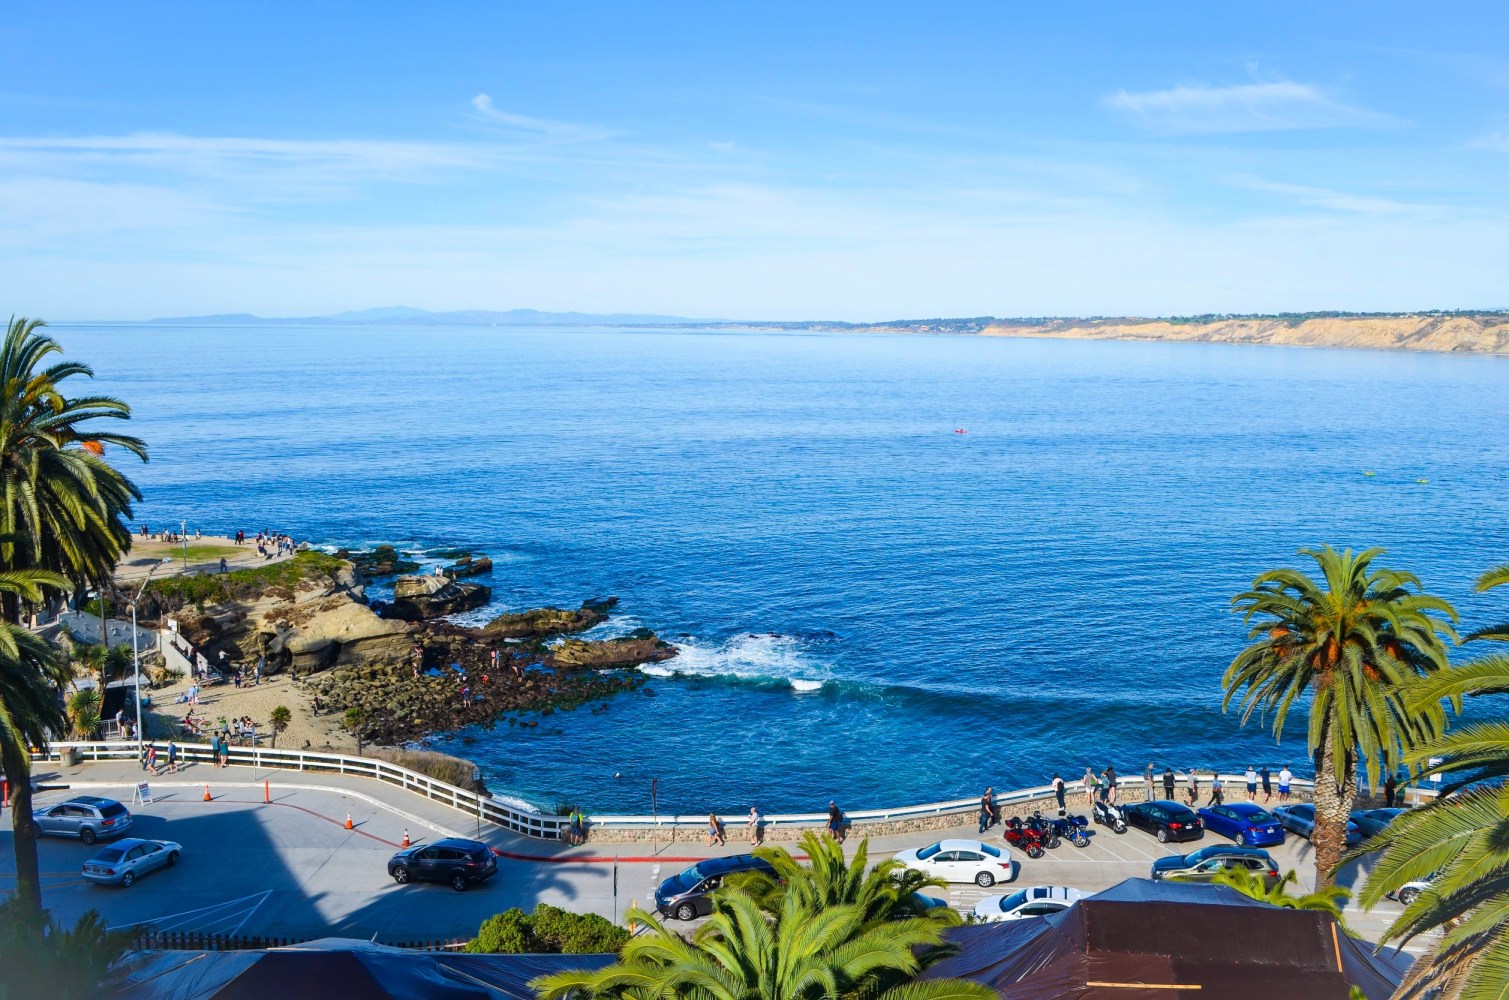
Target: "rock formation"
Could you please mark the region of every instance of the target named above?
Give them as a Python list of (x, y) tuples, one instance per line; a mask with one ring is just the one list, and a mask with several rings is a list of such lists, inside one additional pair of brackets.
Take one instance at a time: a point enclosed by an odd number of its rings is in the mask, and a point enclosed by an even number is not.
[(617, 603), (616, 596), (586, 601), (578, 610), (570, 611), (553, 607), (546, 607), (520, 613), (502, 614), (484, 625), (484, 633), (497, 638), (539, 638), (582, 631), (594, 627), (607, 619), (608, 613)]
[(491, 588), (475, 583), (458, 583), (445, 576), (425, 575), (421, 576), (401, 576), (395, 581), (393, 602), (383, 612), (383, 617), (409, 621), (420, 621), (470, 610), (486, 605), (491, 599)]

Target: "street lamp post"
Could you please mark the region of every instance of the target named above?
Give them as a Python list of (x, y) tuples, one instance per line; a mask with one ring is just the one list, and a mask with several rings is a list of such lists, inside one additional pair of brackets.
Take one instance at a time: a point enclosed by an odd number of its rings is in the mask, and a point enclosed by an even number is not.
[(136, 722), (139, 755), (144, 745), (140, 688), (140, 664), (139, 641), (137, 623), (137, 609), (139, 601), (154, 572), (159, 568), (170, 563), (172, 558), (166, 558), (151, 567), (131, 602), (131, 614)]

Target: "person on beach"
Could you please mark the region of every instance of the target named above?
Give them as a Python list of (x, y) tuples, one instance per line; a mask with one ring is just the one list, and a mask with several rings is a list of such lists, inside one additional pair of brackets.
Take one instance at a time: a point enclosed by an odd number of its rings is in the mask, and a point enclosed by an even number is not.
[(1115, 805), (1118, 794), (1117, 775), (1113, 765), (1108, 765), (1101, 775), (1101, 782), (1100, 793), (1102, 801)]
[(725, 845), (725, 840), (723, 830), (716, 814), (709, 814), (708, 821), (708, 847)]
[(828, 813), (827, 830), (830, 836), (838, 843), (842, 843), (844, 839), (844, 829), (843, 814), (834, 801), (830, 801)]
[(1271, 773), (1269, 767), (1265, 764), (1259, 770), (1259, 774), (1263, 797), (1263, 801), (1265, 805), (1271, 801), (1272, 793)]
[(1246, 785), (1247, 801), (1251, 802), (1256, 799), (1258, 775), (1256, 770), (1250, 763), (1244, 775)]
[(1145, 800), (1150, 801), (1154, 800), (1154, 778), (1155, 770), (1154, 763), (1150, 761), (1146, 767), (1144, 773), (1144, 784)]
[(1171, 766), (1166, 766), (1165, 770), (1162, 777), (1162, 782), (1164, 790), (1164, 798), (1169, 801), (1174, 799), (1176, 783), (1176, 776)]
[(1093, 772), (1092, 767), (1087, 767), (1082, 780), (1086, 796), (1086, 808), (1093, 808), (1098, 784), (1098, 780)]
[(982, 834), (998, 820), (998, 812), (994, 800), (993, 787), (987, 787), (980, 801), (978, 822), (980, 827), (978, 833)]
[(1280, 802), (1288, 802), (1290, 797), (1290, 789), (1292, 778), (1292, 773), (1287, 763), (1281, 770), (1278, 776), (1278, 796)]
[(1059, 816), (1065, 814), (1066, 810), (1066, 783), (1056, 771), (1052, 778), (1051, 785), (1057, 804)]
[(749, 838), (750, 846), (758, 846), (761, 840), (762, 826), (761, 816), (755, 806), (750, 806), (749, 816), (746, 824)]

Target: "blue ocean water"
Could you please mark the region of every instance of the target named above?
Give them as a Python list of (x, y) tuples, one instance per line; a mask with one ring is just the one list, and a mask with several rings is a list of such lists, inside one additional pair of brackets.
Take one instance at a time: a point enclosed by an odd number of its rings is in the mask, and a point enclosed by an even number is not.
[(130, 400), (153, 461), (133, 471), (146, 494), (139, 517), (220, 532), (272, 527), (318, 543), (474, 547), (495, 557), (493, 612), (614, 594), (622, 603), (603, 634), (646, 625), (683, 647), (648, 693), (619, 697), (605, 713), (554, 713), (536, 729), (476, 729), (435, 743), (481, 761), (491, 786), (549, 806), (566, 799), (598, 812), (648, 812), (655, 778), (661, 812), (862, 808), (965, 796), (1101, 767), (1303, 765), (1304, 750), (1220, 713), (1219, 677), (1246, 635), (1227, 602), (1257, 574), (1312, 544), (1378, 545), (1480, 624), (1496, 603), (1471, 594), (1472, 579), (1509, 556), (1508, 363), (1502, 358), (1208, 345), (664, 330), (454, 328), (199, 328), (54, 327), (69, 353), (95, 365), (101, 388)]

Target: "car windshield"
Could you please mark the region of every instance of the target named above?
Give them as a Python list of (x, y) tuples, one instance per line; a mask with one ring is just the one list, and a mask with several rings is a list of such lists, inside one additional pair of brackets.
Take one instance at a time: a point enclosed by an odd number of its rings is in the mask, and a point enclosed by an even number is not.
[(112, 803), (101, 808), (100, 812), (103, 817), (110, 818), (116, 817), (126, 813), (127, 811), (126, 807), (118, 803)]
[(1259, 808), (1252, 811), (1246, 817), (1247, 821), (1252, 824), (1271, 824), (1277, 822), (1276, 818), (1265, 810)]
[(941, 848), (941, 842), (917, 850), (917, 858), (920, 860), (925, 860), (937, 854)]
[(118, 861), (122, 858), (124, 852), (120, 849), (116, 848), (112, 848), (100, 852), (94, 860), (99, 862), (112, 863)]
[(697, 867), (693, 866), (674, 878), (674, 883), (678, 891), (688, 891), (700, 883), (704, 877)]
[(1197, 865), (1208, 859), (1216, 856), (1221, 852), (1221, 848), (1211, 847), (1195, 851), (1185, 856), (1183, 860), (1186, 865)]
[(979, 849), (989, 856), (1000, 857), (1000, 850), (990, 845), (982, 843), (978, 845)]
[(1016, 892), (1001, 898), (999, 907), (1002, 912), (1009, 912), (1024, 904), (1027, 900), (1027, 894), (1026, 890), (1020, 890)]

